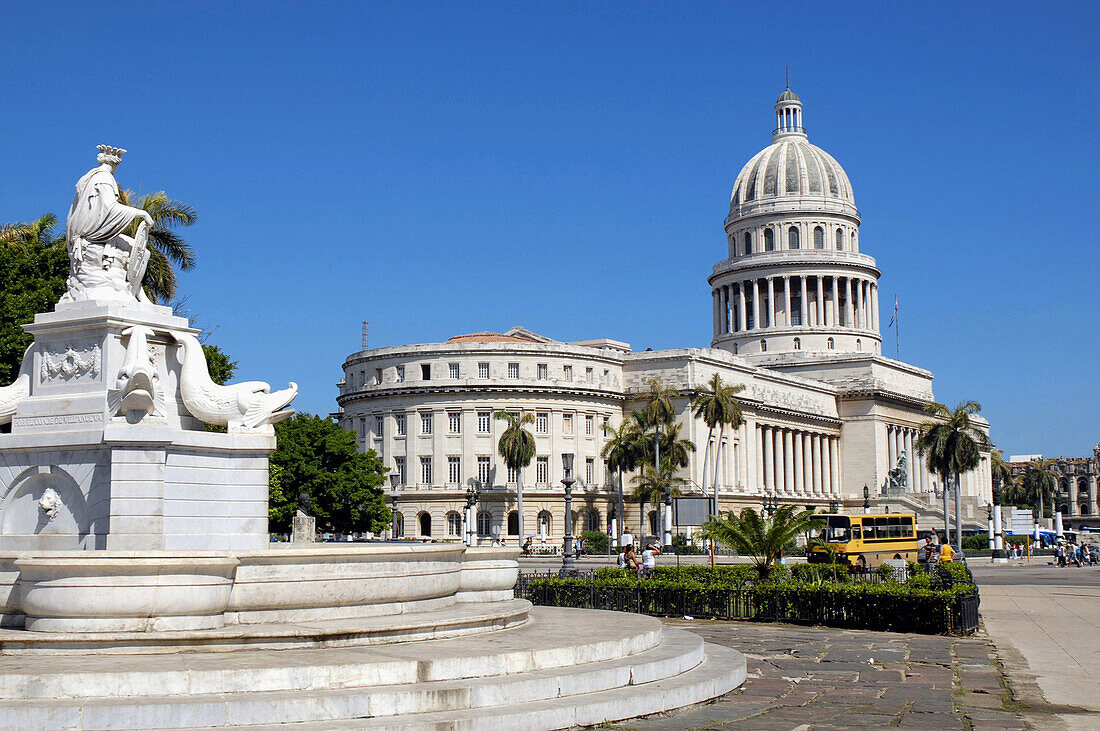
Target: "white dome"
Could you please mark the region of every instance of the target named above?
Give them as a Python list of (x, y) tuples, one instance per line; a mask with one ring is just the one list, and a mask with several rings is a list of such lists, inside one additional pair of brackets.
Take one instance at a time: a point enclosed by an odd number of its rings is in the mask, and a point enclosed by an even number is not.
[(774, 200), (814, 197), (838, 200), (854, 205), (853, 191), (848, 177), (837, 161), (823, 150), (799, 137), (791, 136), (782, 138), (757, 154), (742, 169), (735, 182), (731, 199), (731, 214), (746, 204), (767, 202)]

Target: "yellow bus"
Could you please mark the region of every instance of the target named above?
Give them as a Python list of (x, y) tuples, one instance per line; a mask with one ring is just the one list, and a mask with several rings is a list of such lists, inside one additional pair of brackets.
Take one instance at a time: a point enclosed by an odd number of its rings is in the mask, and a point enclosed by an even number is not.
[[(817, 536), (836, 549), (837, 560), (862, 569), (879, 566), (883, 561), (891, 559), (917, 561), (918, 545), (915, 514), (869, 514), (855, 515), (821, 514), (814, 516), (826, 524)], [(824, 563), (828, 561), (828, 551), (822, 546), (818, 545), (811, 548), (807, 558), (810, 563)]]

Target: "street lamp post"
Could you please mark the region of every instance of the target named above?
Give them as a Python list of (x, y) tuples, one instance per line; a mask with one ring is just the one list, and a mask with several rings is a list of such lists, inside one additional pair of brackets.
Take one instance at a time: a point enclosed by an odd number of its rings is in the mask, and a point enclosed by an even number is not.
[(773, 495), (765, 495), (763, 503), (763, 509), (769, 518), (775, 513), (778, 508), (778, 499)]
[(828, 508), (830, 513), (838, 513), (839, 509), (839, 505), (838, 501), (834, 499), (835, 500), (830, 500)]
[(868, 485), (864, 485), (863, 491), (864, 499), (863, 508), (865, 514), (871, 514), (870, 490)]
[(565, 533), (563, 543), (563, 556), (562, 567), (559, 572), (559, 577), (577, 577), (578, 572), (574, 564), (573, 551), (573, 531), (571, 510), (572, 488), (576, 481), (573, 477), (573, 468), (574, 454), (564, 452), (562, 456), (564, 472), (563, 484), (565, 488), (565, 519), (564, 523)]
[(390, 496), (392, 505), (391, 520), (391, 528), (390, 530), (391, 540), (395, 540), (401, 537), (398, 527), (398, 505), (400, 494), (398, 490), (399, 475), (392, 473), (389, 477), (391, 488)]
[(477, 516), (476, 511), (476, 506), (480, 497), (480, 483), (475, 481), (467, 487), (465, 495), (466, 499), (466, 546), (472, 546), (476, 545), (476, 520)]

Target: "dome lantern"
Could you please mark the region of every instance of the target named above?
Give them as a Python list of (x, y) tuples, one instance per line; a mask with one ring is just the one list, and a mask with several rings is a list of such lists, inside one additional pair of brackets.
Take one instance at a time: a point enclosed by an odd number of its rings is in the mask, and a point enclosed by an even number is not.
[(791, 91), (788, 86), (779, 96), (774, 108), (776, 113), (776, 127), (772, 135), (773, 142), (783, 138), (795, 136), (806, 138), (806, 134), (803, 126), (802, 111), (802, 104), (797, 94)]

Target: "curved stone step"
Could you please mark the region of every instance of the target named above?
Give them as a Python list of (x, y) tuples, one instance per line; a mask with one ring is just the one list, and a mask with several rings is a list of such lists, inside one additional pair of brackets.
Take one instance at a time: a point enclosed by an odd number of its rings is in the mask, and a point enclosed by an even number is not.
[(0, 629), (0, 655), (61, 654), (84, 653), (107, 654), (161, 654), (185, 652), (220, 652), (250, 650), (275, 650), (393, 644), (471, 635), (515, 627), (527, 621), (531, 603), (521, 598), (503, 601), (452, 604), (428, 610), (399, 614), (325, 620), (309, 620), (290, 623), (238, 624), (214, 629), (147, 632), (71, 633), (37, 632), (13, 629)]
[[(519, 627), (476, 636), (379, 646), (316, 648), (299, 650), (182, 653), (154, 655), (17, 655), (0, 657), (0, 702), (76, 698), (101, 699), (165, 695), (189, 697), (211, 694), (322, 690), (367, 687), (526, 673), (617, 660), (642, 653), (657, 646), (663, 635), (659, 620), (641, 615), (533, 606), (529, 622)], [(0, 706), (0, 722), (4, 721), (4, 706)]]
[(455, 680), (327, 690), (144, 697), (40, 701), (31, 708), (10, 702), (0, 703), (0, 717), (22, 729), (72, 728), (84, 731), (108, 729), (177, 729), (180, 725), (210, 727), (265, 726), (275, 724), (327, 723), (363, 717), (378, 719), (427, 714), (455, 714), (470, 711), (491, 713), (525, 704), (590, 695), (599, 692), (675, 680), (705, 661), (702, 639), (684, 631), (670, 630), (660, 645), (641, 654), (615, 660), (522, 673)]

